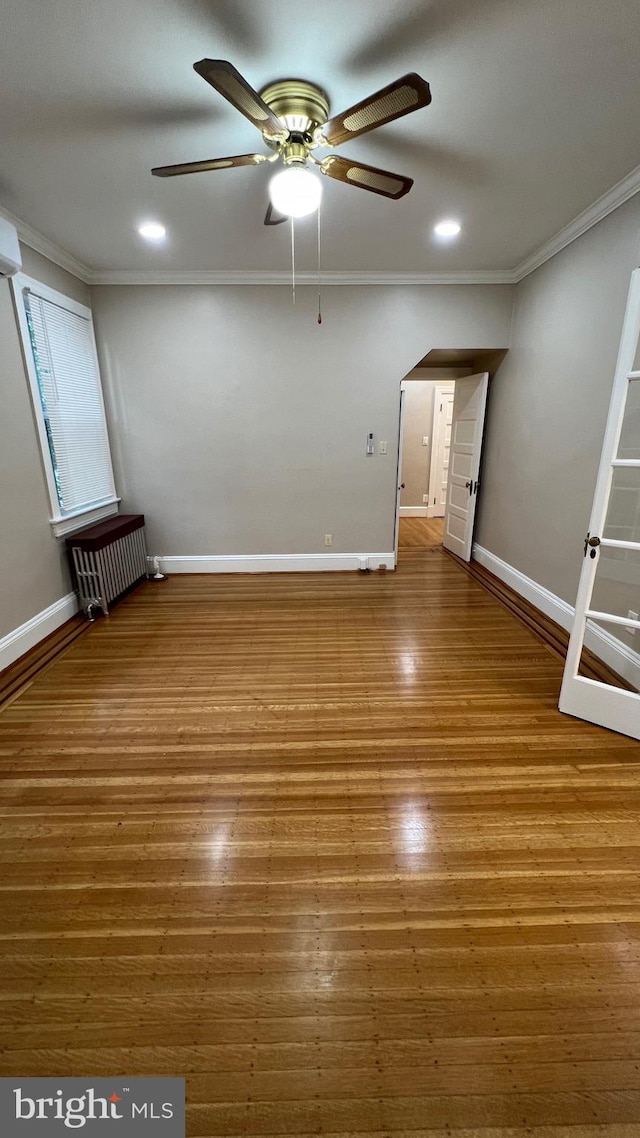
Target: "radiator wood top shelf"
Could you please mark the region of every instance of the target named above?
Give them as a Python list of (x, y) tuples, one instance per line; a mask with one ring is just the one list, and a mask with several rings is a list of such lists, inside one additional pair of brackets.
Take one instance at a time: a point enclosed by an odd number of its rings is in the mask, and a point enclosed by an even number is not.
[(70, 536), (65, 540), (68, 548), (78, 548), (86, 552), (95, 552), (145, 526), (144, 514), (133, 515), (119, 515), (98, 524), (79, 531)]

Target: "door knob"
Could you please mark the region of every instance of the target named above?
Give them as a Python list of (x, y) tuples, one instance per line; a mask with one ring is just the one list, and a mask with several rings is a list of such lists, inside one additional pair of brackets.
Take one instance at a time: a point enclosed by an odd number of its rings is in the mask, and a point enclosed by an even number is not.
[(400, 488), (403, 489), (405, 488), (405, 484), (403, 481), (400, 485)]

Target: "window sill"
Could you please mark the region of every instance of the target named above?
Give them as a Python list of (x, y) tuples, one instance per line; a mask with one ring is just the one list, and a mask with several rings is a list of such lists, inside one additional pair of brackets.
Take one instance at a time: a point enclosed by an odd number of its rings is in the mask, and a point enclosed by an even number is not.
[(106, 503), (62, 517), (54, 517), (49, 519), (54, 537), (67, 536), (88, 526), (116, 515), (118, 511), (118, 505), (121, 499), (116, 498)]

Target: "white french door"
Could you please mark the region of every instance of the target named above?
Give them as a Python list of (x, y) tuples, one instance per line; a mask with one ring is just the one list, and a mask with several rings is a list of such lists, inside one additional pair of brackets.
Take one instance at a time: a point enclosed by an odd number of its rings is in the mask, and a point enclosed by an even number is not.
[[(632, 275), (600, 465), (588, 533), (585, 542), (585, 554), (559, 704), (560, 710), (640, 740), (640, 499), (640, 269)], [(621, 679), (607, 684), (590, 678), (585, 646), (612, 666)]]
[(465, 561), (470, 561), (479, 479), (479, 473), (489, 376), (487, 372), (456, 380), (452, 420), (447, 497), (444, 519), (443, 546)]

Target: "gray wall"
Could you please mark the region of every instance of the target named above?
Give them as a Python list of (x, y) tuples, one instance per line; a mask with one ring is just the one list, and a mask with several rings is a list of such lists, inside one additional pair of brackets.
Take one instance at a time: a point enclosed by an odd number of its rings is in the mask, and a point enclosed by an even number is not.
[[(436, 385), (435, 381), (412, 379), (405, 386), (402, 457), (402, 481), (404, 485), (401, 495), (401, 506), (426, 508), (422, 496), (428, 493), (433, 413), (433, 393)], [(429, 440), (428, 446), (423, 445), (422, 440), (425, 435)]]
[(510, 352), (491, 384), (481, 494), (475, 541), (566, 601), (574, 605), (582, 560), (583, 543), (589, 520), (631, 272), (638, 264), (640, 225), (640, 196), (636, 196), (517, 285)]
[[(92, 288), (93, 307), (111, 428), (117, 482), (125, 507), (146, 513), (150, 552), (164, 555), (325, 553), (324, 533), (333, 534), (333, 552), (387, 552), (393, 548), (393, 536), (400, 381), (432, 347), (500, 347), (508, 344), (514, 290), (510, 286), (404, 287), (329, 287), (323, 292), (323, 326), (317, 326), (314, 289), (300, 288), (295, 309), (287, 287), (109, 286)], [(388, 442), (388, 455), (367, 458), (365, 448), (367, 431)]]
[[(0, 279), (0, 499), (0, 637), (4, 636), (68, 593), (71, 588), (62, 552), (63, 544), (52, 536), (49, 521), (51, 513), (27, 381), (10, 285), (6, 279)], [(84, 303), (89, 303), (88, 290), (81, 282), (30, 249), (22, 247), (24, 272)]]

